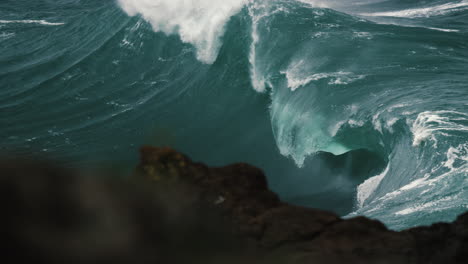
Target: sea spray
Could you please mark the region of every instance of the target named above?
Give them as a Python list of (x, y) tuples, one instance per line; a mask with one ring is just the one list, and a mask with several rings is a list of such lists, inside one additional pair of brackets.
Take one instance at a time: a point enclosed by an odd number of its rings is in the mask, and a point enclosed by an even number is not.
[(0, 74), (0, 115), (2, 150), (13, 149), (24, 155), (36, 154), (58, 159), (79, 160), (70, 166), (84, 166), (94, 163), (119, 160), (127, 167), (133, 166), (138, 146), (143, 144), (168, 145), (188, 154), (195, 160), (218, 166), (241, 161), (261, 167), (269, 177), (269, 185), (289, 202), (296, 202), (295, 197), (302, 197), (303, 204), (317, 206), (349, 216), (364, 215), (382, 220), (392, 229), (452, 220), (468, 208), (467, 181), (467, 104), (468, 12), (463, 1), (377, 1), (305, 1), (282, 0), (260, 1), (131, 1), (59, 0), (55, 1), (0, 1)]
[(224, 33), (225, 25), (233, 15), (237, 14), (242, 7), (249, 1), (247, 0), (225, 0), (221, 1), (203, 0), (194, 1), (176, 0), (158, 0), (154, 1), (148, 0), (118, 0), (119, 4), (129, 15), (133, 16), (139, 14), (152, 25), (153, 29), (158, 32), (160, 31), (169, 34), (178, 34), (183, 42), (193, 44), (197, 49), (197, 56), (199, 60), (205, 63), (213, 63), (216, 59), (219, 50), (222, 44), (220, 40)]

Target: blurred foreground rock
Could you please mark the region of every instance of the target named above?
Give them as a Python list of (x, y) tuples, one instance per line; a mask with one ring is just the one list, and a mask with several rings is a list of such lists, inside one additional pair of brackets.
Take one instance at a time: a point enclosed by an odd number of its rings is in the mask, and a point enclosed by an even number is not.
[(3, 242), (3, 263), (215, 263), (450, 263), (468, 263), (468, 214), (461, 216), (453, 223), (416, 228), (401, 232), (389, 231), (382, 223), (361, 217), (345, 220), (329, 212), (299, 207), (281, 202), (276, 194), (269, 190), (266, 178), (260, 170), (246, 164), (237, 164), (220, 168), (210, 168), (202, 164), (193, 162), (187, 157), (171, 149), (144, 147), (141, 151), (141, 161), (134, 176), (129, 179), (117, 179), (111, 175), (84, 175), (38, 162), (22, 161), (0, 161), (0, 195), (4, 204), (0, 223)]

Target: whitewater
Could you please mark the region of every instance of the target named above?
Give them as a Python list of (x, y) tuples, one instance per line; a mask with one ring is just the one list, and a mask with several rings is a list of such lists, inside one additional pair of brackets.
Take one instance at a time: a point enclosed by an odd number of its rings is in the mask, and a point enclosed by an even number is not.
[(185, 0), (73, 0), (45, 1), (7, 0), (0, 3), (0, 150), (26, 155), (38, 154), (63, 161), (71, 166), (100, 166), (120, 159), (122, 165), (135, 163), (137, 149), (141, 144), (168, 145), (188, 154), (195, 159), (215, 166), (235, 162), (248, 162), (263, 169), (269, 177), (270, 186), (286, 200), (296, 204), (332, 210), (345, 217), (363, 215), (380, 220), (395, 230), (442, 221), (451, 221), (468, 208), (468, 0), (430, 1), (368, 0), (364, 1), (262, 0), (189, 1)]

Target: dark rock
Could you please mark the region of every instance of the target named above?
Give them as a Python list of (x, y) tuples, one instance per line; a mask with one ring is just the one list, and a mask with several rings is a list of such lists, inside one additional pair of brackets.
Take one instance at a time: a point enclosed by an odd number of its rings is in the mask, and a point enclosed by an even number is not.
[(139, 174), (159, 184), (165, 185), (169, 182), (189, 185), (193, 188), (189, 191), (196, 194), (190, 196), (198, 198), (193, 204), (210, 204), (218, 210), (223, 212), (233, 221), (233, 227), (237, 230), (236, 234), (255, 241), (260, 245), (268, 247), (274, 247), (289, 242), (299, 241), (315, 235), (332, 222), (336, 222), (339, 218), (334, 214), (318, 210), (295, 207), (281, 202), (276, 194), (269, 190), (266, 178), (261, 170), (246, 164), (236, 164), (220, 168), (209, 168), (199, 163), (194, 163), (184, 156), (169, 148), (158, 148), (144, 147), (141, 151), (141, 163), (137, 170)]
[(202, 164), (192, 162), (188, 157), (168, 148), (143, 147), (141, 153), (141, 162), (136, 171), (137, 176), (129, 179), (117, 179), (111, 175), (86, 175), (44, 163), (38, 162), (12, 160), (0, 162), (0, 195), (2, 203), (2, 215), (0, 225), (3, 263), (184, 263), (269, 263), (452, 263), (467, 263), (468, 245), (468, 214), (462, 215), (453, 223), (438, 224), (428, 227), (421, 227), (399, 232), (390, 231), (382, 223), (362, 217), (344, 220), (330, 212), (295, 206), (281, 202), (277, 195), (269, 190), (267, 180), (261, 170), (246, 164), (237, 164), (220, 168), (210, 168)]
[(1, 263), (175, 263), (209, 263), (209, 259), (215, 259), (216, 254), (231, 255), (231, 248), (239, 248), (238, 242), (231, 238), (220, 218), (210, 210), (205, 210), (202, 206), (194, 207), (186, 201), (192, 200), (178, 193), (184, 188), (169, 190), (160, 189), (156, 196), (152, 187), (150, 191), (139, 181), (118, 179), (104, 175), (85, 175), (71, 170), (58, 168), (48, 163), (17, 160), (0, 161), (0, 196), (2, 203), (2, 215), (0, 219)]
[[(244, 163), (220, 168), (208, 168), (202, 164), (190, 162), (190, 159), (168, 148), (143, 147), (139, 173), (150, 179), (159, 179), (154, 183), (173, 179), (190, 184), (194, 188), (198, 188), (202, 194), (196, 203), (214, 203), (231, 218), (236, 234), (248, 238), (256, 247), (271, 250), (279, 250), (279, 248), (288, 248), (291, 256), (290, 261), (296, 260), (300, 262), (325, 263), (468, 263), (468, 214), (461, 216), (454, 224), (437, 224), (430, 227), (422, 227), (400, 232), (389, 231), (381, 222), (362, 217), (346, 220), (339, 219), (336, 215), (324, 211), (294, 206), (281, 202), (268, 188), (266, 178), (260, 170)], [(219, 196), (219, 204), (215, 201)]]

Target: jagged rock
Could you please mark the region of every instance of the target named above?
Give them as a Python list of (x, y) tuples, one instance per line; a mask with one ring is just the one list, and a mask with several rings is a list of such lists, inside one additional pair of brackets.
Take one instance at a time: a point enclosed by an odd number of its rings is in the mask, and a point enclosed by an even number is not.
[(220, 168), (209, 168), (203, 164), (191, 162), (189, 158), (169, 148), (158, 148), (144, 147), (141, 151), (141, 163), (137, 170), (139, 174), (151, 180), (156, 184), (177, 183), (191, 186), (190, 192), (197, 193), (191, 197), (198, 197), (194, 204), (212, 204), (215, 210), (223, 211), (233, 222), (233, 227), (237, 230), (237, 234), (256, 241), (260, 246), (273, 247), (289, 242), (299, 241), (317, 234), (328, 225), (340, 219), (334, 214), (319, 210), (291, 206), (280, 201), (277, 195), (268, 189), (266, 177), (261, 170), (246, 164), (236, 164)]
[(26, 161), (0, 161), (0, 196), (3, 203), (0, 229), (3, 248), (3, 263), (225, 263), (279, 263), (467, 263), (468, 245), (468, 214), (463, 215), (455, 222), (411, 229), (401, 232), (390, 231), (382, 223), (362, 217), (344, 220), (329, 212), (295, 206), (280, 201), (277, 195), (269, 190), (266, 178), (260, 169), (244, 164), (237, 164), (220, 168), (210, 168), (202, 164), (193, 162), (187, 157), (169, 148), (144, 147), (141, 151), (141, 161), (135, 176), (128, 179), (118, 179), (112, 175), (87, 175), (45, 163)]
[[(281, 247), (288, 247), (293, 261), (316, 263), (468, 263), (468, 214), (463, 215), (454, 224), (437, 224), (430, 227), (422, 227), (400, 232), (389, 231), (382, 223), (362, 217), (346, 220), (340, 219), (332, 213), (290, 205), (279, 201), (278, 197), (268, 189), (266, 178), (262, 172), (256, 168), (245, 164), (238, 164), (220, 168), (209, 168), (202, 164), (192, 162), (189, 158), (169, 148), (161, 148), (143, 147), (141, 153), (141, 162), (138, 172), (150, 179), (174, 179), (188, 184), (202, 192), (197, 203), (214, 203), (232, 219), (236, 234), (246, 237), (258, 247), (276, 250)], [(220, 196), (219, 202), (213, 202)]]

